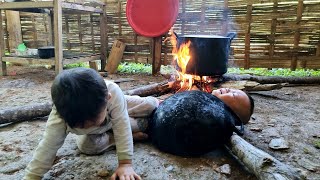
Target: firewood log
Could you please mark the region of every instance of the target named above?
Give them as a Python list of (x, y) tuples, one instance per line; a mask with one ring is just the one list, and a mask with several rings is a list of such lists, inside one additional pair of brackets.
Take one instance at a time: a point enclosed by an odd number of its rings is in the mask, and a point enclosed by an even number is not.
[(143, 97), (153, 95), (159, 95), (164, 94), (170, 91), (171, 89), (171, 87), (169, 83), (165, 81), (164, 82), (152, 84), (150, 85), (140, 87), (135, 89), (124, 91), (124, 94), (127, 95), (137, 95)]
[(229, 149), (232, 153), (251, 173), (255, 174), (258, 179), (263, 180), (295, 180), (306, 179), (305, 175), (303, 174), (301, 170), (292, 167), (281, 162), (267, 153), (255, 147), (243, 139), (239, 136), (234, 134), (231, 138), (230, 144), (226, 145), (227, 149)]
[(14, 107), (13, 108), (0, 110), (0, 124), (4, 124), (17, 122), (21, 121), (30, 120), (34, 118), (39, 117), (47, 116), (50, 112), (52, 108), (52, 104), (49, 102), (44, 103), (32, 104), (29, 105)]
[(222, 76), (223, 81), (228, 81), (232, 80), (236, 81), (243, 80), (255, 81), (262, 84), (275, 84), (280, 83), (299, 84), (320, 84), (320, 77), (291, 77), (273, 76), (260, 76), (244, 75), (240, 75), (226, 74)]

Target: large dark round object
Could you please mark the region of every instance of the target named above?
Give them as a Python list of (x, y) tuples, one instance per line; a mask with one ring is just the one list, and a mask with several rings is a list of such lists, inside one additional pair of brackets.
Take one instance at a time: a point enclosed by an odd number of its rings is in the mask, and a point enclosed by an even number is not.
[(229, 33), (228, 36), (199, 35), (191, 35), (181, 36), (177, 37), (177, 49), (183, 44), (191, 41), (190, 48), (189, 46), (191, 58), (188, 63), (186, 69), (186, 73), (195, 75), (204, 76), (215, 76), (222, 75), (227, 72), (227, 68), (230, 48), (231, 42), (234, 37), (235, 37), (236, 33)]
[(208, 93), (200, 91), (186, 91), (184, 92), (175, 94), (161, 103), (155, 112), (150, 122), (150, 131), (153, 144), (163, 151), (177, 155), (190, 156), (200, 155), (211, 151), (215, 148), (220, 146), (229, 140), (234, 131), (238, 131), (235, 126), (235, 122), (239, 120), (229, 107), (224, 104), (220, 99)]

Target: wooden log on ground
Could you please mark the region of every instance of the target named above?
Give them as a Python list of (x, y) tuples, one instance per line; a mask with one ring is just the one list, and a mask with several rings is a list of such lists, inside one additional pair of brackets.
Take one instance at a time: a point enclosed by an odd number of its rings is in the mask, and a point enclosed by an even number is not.
[(140, 87), (135, 89), (124, 91), (124, 94), (127, 95), (137, 95), (143, 97), (153, 95), (159, 95), (164, 94), (170, 91), (171, 89), (171, 87), (169, 83), (165, 81), (164, 82), (153, 84), (145, 86)]
[(33, 104), (29, 105), (21, 106), (8, 109), (0, 110), (0, 124), (14, 123), (17, 122), (21, 121), (30, 120), (37, 117), (41, 117), (49, 115), (50, 112), (52, 108), (52, 104), (49, 102), (45, 103)]
[[(0, 110), (0, 124), (14, 123), (17, 122), (29, 120), (39, 117), (48, 116), (52, 108), (52, 104), (48, 102), (49, 103), (34, 104), (16, 107), (8, 109), (2, 110)], [(142, 97), (148, 96), (151, 95), (159, 95), (164, 94), (170, 91), (171, 87), (168, 82), (161, 82), (163, 83), (150, 84), (152, 85), (145, 86), (130, 90), (124, 91), (124, 94), (129, 95), (138, 95)]]
[(225, 74), (222, 78), (223, 81), (231, 81), (229, 80), (237, 81), (242, 80), (255, 81), (262, 84), (275, 84), (280, 83), (299, 84), (320, 84), (320, 77), (291, 77), (273, 76), (258, 76), (246, 75), (242, 75)]
[(237, 135), (233, 135), (231, 138), (230, 144), (226, 145), (227, 149), (229, 149), (232, 153), (251, 173), (255, 174), (258, 179), (263, 180), (297, 180), (306, 179), (305, 175), (303, 174), (301, 170), (292, 167), (281, 162), (267, 153), (255, 147)]
[(268, 91), (278, 89), (280, 89), (286, 85), (285, 83), (273, 84), (261, 84), (254, 81), (228, 81), (221, 83), (219, 86), (219, 88), (231, 88), (238, 89), (246, 91)]

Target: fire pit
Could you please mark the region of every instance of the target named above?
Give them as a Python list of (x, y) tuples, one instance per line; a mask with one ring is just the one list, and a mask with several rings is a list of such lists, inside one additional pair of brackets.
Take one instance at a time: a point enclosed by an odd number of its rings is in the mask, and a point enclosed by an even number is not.
[(179, 76), (176, 80), (180, 82), (180, 88), (177, 92), (193, 89), (193, 86), (200, 90), (211, 93), (212, 89), (211, 84), (216, 82), (221, 76), (227, 72), (227, 66), (229, 54), (230, 45), (232, 40), (236, 35), (235, 33), (229, 33), (226, 37), (222, 36), (196, 35), (179, 36), (171, 30), (171, 35), (170, 40), (173, 47), (172, 52), (174, 56), (173, 64)]

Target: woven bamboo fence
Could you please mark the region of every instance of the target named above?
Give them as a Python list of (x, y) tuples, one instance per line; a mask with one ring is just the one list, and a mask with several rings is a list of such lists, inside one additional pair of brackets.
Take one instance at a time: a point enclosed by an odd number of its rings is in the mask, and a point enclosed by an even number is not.
[[(180, 0), (180, 6), (178, 18), (173, 27), (174, 31), (181, 35), (199, 34), (208, 35), (224, 35), (228, 32), (232, 31), (237, 33), (237, 37), (232, 41), (232, 51), (229, 60), (229, 67), (240, 67), (249, 68), (253, 67), (272, 68), (289, 68), (294, 69), (299, 68), (320, 69), (320, 0), (253, 0), (249, 1), (239, 0), (212, 1), (208, 0)], [(112, 43), (117, 39), (123, 41), (126, 45), (123, 61), (131, 62), (152, 63), (151, 46), (152, 38), (144, 37), (136, 34), (128, 24), (125, 13), (126, 0), (106, 0), (107, 4), (108, 44), (108, 51), (112, 47)], [(74, 15), (72, 14), (63, 16), (64, 49), (68, 50), (72, 50), (84, 52), (99, 52), (99, 18), (98, 14), (86, 15), (88, 14)], [(21, 19), (23, 39), (29, 47), (37, 47), (50, 44), (50, 39), (48, 33), (47, 15), (39, 14), (21, 13)], [(172, 59), (171, 49), (172, 50), (171, 42), (163, 42), (162, 47), (162, 64), (166, 65), (171, 63)], [(164, 35), (164, 39), (169, 35)]]

